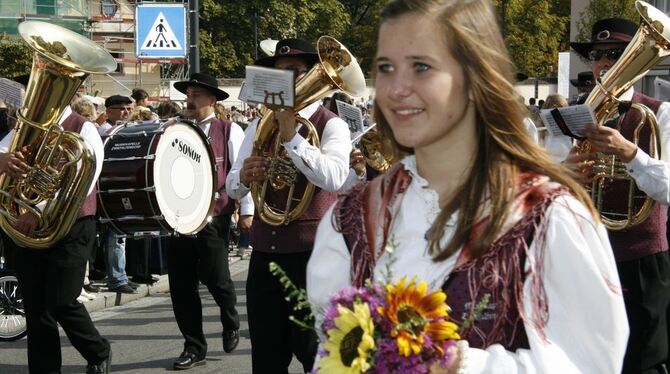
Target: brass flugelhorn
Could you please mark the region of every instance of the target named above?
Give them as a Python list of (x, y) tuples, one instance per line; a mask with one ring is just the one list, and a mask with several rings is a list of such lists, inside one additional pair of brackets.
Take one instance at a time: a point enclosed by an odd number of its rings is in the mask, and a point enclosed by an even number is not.
[[(8, 152), (21, 151), (31, 169), (22, 177), (12, 178), (5, 174), (0, 177), (0, 227), (20, 246), (42, 249), (50, 247), (65, 236), (72, 226), (95, 176), (95, 155), (79, 134), (65, 130), (57, 123), (80, 86), (90, 73), (104, 74), (116, 70), (117, 63), (109, 53), (97, 44), (81, 35), (59, 26), (40, 21), (25, 21), (18, 25), (19, 34), (34, 51), (32, 70), (26, 89), (24, 104), (17, 114), (18, 120)], [(16, 224), (20, 214), (33, 213), (38, 219), (38, 228), (29, 236), (16, 229)]]
[[(660, 159), (661, 152), (660, 133), (656, 118), (652, 110), (642, 104), (626, 102), (619, 98), (625, 93), (653, 67), (670, 54), (670, 18), (658, 9), (643, 1), (636, 1), (635, 6), (641, 17), (640, 27), (619, 59), (600, 80), (584, 102), (593, 108), (597, 123), (602, 126), (618, 116), (620, 104), (630, 105), (630, 110), (640, 111), (641, 120), (634, 131), (633, 143), (638, 144), (641, 133), (649, 130), (649, 153), (652, 158)], [(598, 154), (594, 166), (595, 175), (591, 184), (586, 187), (589, 191), (596, 207), (600, 212), (603, 223), (609, 230), (622, 230), (640, 224), (648, 218), (655, 202), (645, 194), (639, 195), (635, 182), (626, 169), (625, 165), (615, 155)], [(622, 209), (615, 209), (610, 206), (619, 205), (604, 195), (605, 186), (617, 182), (627, 184), (627, 205)], [(580, 153), (591, 153), (591, 143), (587, 140), (578, 144)], [(621, 195), (613, 198), (621, 200)]]
[[(299, 172), (288, 157), (280, 143), (279, 132), (274, 122), (273, 111), (268, 110), (259, 122), (255, 135), (253, 155), (269, 157), (269, 165), (266, 180), (262, 183), (253, 182), (250, 187), (259, 218), (270, 225), (278, 226), (287, 224), (301, 216), (309, 206), (315, 191), (315, 186), (309, 182), (299, 198), (294, 197), (295, 187)], [(335, 90), (340, 90), (352, 96), (361, 97), (365, 89), (365, 78), (355, 57), (339, 41), (329, 36), (322, 36), (317, 43), (319, 60), (309, 72), (297, 82), (295, 90), (295, 106), (293, 110), (297, 112), (328, 95)], [(296, 120), (308, 129), (307, 142), (316, 147), (320, 147), (320, 141), (315, 126), (307, 119), (297, 117)], [(279, 202), (266, 202), (266, 194), (268, 187), (277, 190), (286, 190), (286, 200)]]

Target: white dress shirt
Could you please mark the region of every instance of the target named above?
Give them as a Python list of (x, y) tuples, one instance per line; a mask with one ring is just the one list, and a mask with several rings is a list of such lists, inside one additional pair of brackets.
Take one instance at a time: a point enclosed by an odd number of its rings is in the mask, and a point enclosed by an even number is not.
[[(663, 102), (656, 113), (656, 117), (660, 132), (661, 154), (660, 160), (652, 158), (645, 152), (638, 147), (635, 157), (626, 166), (631, 176), (635, 181), (639, 189), (646, 193), (652, 199), (664, 204), (670, 204), (670, 130), (670, 103)], [(624, 100), (631, 100), (634, 92), (632, 88), (620, 97)]]
[[(544, 283), (549, 311), (549, 318), (544, 330), (547, 341), (543, 341), (533, 323), (524, 322), (531, 349), (520, 349), (515, 352), (507, 351), (499, 343), (484, 350), (471, 348), (467, 349), (464, 373), (619, 373), (621, 368), (629, 331), (618, 275), (606, 230), (602, 225), (595, 223), (589, 211), (572, 196), (562, 196), (552, 203), (547, 212), (548, 225), (545, 244)], [(455, 266), (460, 250), (445, 261), (434, 262), (428, 252), (428, 244), (424, 235), (440, 212), (438, 195), (417, 172), (414, 156), (408, 156), (401, 161), (412, 176), (412, 181), (404, 195), (391, 231), (396, 245), (393, 256), (386, 252), (377, 261), (373, 277), (377, 280), (384, 280), (382, 273), (390, 265), (394, 281), (405, 276), (427, 281), (432, 289), (439, 289)], [(309, 300), (315, 308), (318, 326), (324, 317), (320, 314), (332, 294), (342, 288), (350, 285), (350, 256), (342, 235), (332, 228), (332, 206), (321, 221), (317, 232), (314, 249), (307, 267), (307, 289)], [(524, 285), (523, 299), (527, 315), (533, 315), (529, 276)], [(457, 213), (448, 221), (444, 239), (448, 241), (454, 232)], [(535, 260), (535, 242), (532, 243), (525, 267), (529, 272), (528, 262)]]
[[(94, 154), (96, 166), (95, 175), (93, 182), (89, 188), (87, 195), (91, 193), (101, 172), (104, 158), (104, 147), (96, 126), (91, 121), (86, 121), (83, 125), (80, 134), (83, 139), (91, 148)], [(13, 136), (16, 130), (12, 129), (0, 142), (0, 152), (7, 153)], [(65, 109), (58, 122), (61, 125), (72, 112), (71, 106), (67, 106)]]
[[(326, 123), (320, 141), (320, 148), (314, 146), (297, 133), (301, 126), (296, 126), (296, 135), (289, 141), (283, 144), (291, 160), (296, 167), (310, 182), (326, 191), (338, 191), (345, 182), (349, 173), (349, 155), (351, 151), (351, 144), (348, 126), (340, 117), (334, 117)], [(240, 182), (240, 173), (245, 159), (250, 156), (253, 149), (253, 141), (258, 123), (256, 119), (246, 130), (239, 156), (227, 177), (226, 186), (229, 196), (238, 199), (245, 195), (249, 192), (249, 188)], [(316, 111), (320, 105), (318, 101), (301, 110), (298, 114), (308, 120)]]
[[(227, 145), (228, 153), (228, 158), (230, 165), (234, 165), (239, 157), (239, 153), (245, 137), (244, 132), (238, 124), (233, 122), (232, 121)], [(248, 215), (254, 215), (254, 203), (252, 197), (249, 195), (238, 198), (234, 197), (228, 192), (228, 188), (226, 186), (226, 192), (230, 198), (238, 200), (240, 207), (239, 216)], [(215, 114), (213, 113), (198, 123), (198, 127), (203, 131), (205, 135), (209, 136), (209, 131), (211, 122), (216, 119)]]

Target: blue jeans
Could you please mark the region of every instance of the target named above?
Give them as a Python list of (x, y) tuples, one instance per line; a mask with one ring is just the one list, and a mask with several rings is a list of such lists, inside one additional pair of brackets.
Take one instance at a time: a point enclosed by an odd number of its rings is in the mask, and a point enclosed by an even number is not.
[(107, 254), (107, 284), (108, 288), (115, 288), (128, 283), (128, 278), (125, 269), (126, 262), (125, 251), (125, 238), (120, 237), (111, 230), (106, 233), (105, 243)]

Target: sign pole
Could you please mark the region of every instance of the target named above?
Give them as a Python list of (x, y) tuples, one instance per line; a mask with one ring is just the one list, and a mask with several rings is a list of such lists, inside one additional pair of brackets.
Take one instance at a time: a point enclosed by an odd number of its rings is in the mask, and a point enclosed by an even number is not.
[(190, 30), (190, 39), (189, 62), (189, 71), (191, 75), (200, 71), (199, 37), (199, 19), (198, 14), (199, 0), (189, 0), (189, 8)]

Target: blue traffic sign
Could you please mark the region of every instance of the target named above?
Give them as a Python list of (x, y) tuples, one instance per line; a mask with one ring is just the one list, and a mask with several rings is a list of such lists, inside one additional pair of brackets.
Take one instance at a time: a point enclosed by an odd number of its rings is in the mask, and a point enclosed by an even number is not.
[(136, 54), (137, 58), (184, 58), (187, 53), (186, 10), (184, 4), (162, 4), (153, 3), (149, 4), (138, 4), (136, 8), (135, 17), (135, 32)]

